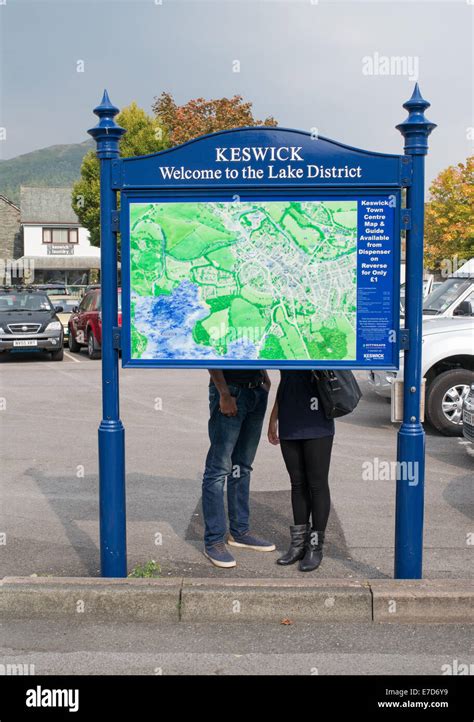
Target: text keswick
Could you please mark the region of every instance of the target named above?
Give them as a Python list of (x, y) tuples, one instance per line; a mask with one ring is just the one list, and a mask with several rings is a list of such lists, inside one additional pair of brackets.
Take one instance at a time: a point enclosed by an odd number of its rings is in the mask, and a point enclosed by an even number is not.
[(160, 166), (159, 170), (163, 179), (176, 181), (237, 179), (239, 171), (232, 164), (250, 164), (240, 169), (244, 180), (259, 179), (283, 179), (287, 180), (298, 179), (350, 179), (362, 177), (362, 166), (329, 166), (305, 163), (301, 146), (242, 147), (238, 146), (216, 148), (213, 162), (225, 164), (223, 168), (216, 166), (205, 168), (187, 168), (183, 166)]

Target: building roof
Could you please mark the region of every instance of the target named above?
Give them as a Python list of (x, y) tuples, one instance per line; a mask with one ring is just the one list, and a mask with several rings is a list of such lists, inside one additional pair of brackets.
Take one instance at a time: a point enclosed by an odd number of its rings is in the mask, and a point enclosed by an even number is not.
[[(87, 269), (100, 269), (100, 257), (94, 256), (57, 256), (24, 256), (17, 260), (22, 261), (27, 267), (37, 270), (56, 270)], [(120, 264), (117, 265), (120, 269)]]
[(71, 203), (72, 187), (53, 188), (41, 187), (26, 187), (22, 186), (20, 192), (21, 223), (37, 223), (44, 224), (53, 223), (78, 224), (79, 220), (72, 208)]
[(2, 201), (8, 204), (14, 208), (14, 209), (19, 211), (20, 210), (18, 206), (7, 198), (7, 197), (2, 194), (0, 194), (0, 201)]

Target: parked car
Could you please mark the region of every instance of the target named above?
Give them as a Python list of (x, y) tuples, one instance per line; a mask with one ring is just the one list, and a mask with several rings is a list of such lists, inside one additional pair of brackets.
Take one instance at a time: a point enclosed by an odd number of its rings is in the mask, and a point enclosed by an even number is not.
[(42, 291), (46, 292), (48, 296), (52, 297), (61, 296), (70, 296), (70, 291), (66, 285), (62, 284), (56, 284), (52, 283), (50, 284), (33, 284), (32, 287), (36, 290)]
[[(462, 435), (462, 424), (463, 402), (474, 382), (474, 317), (454, 317), (452, 318), (435, 318), (423, 321), (422, 346), (422, 375), (426, 378), (425, 415), (427, 420), (435, 429), (448, 436)], [(400, 356), (400, 367), (399, 372), (372, 370), (368, 373), (369, 384), (376, 393), (385, 397), (390, 397), (392, 385), (395, 379), (403, 379), (403, 351)]]
[(54, 298), (55, 303), (62, 306), (63, 310), (59, 313), (57, 315), (63, 326), (64, 336), (64, 344), (68, 343), (69, 330), (68, 321), (74, 309), (79, 306), (81, 299), (73, 296), (59, 296)]
[(462, 418), (462, 427), (463, 435), (469, 442), (474, 442), (474, 384), (472, 384), (469, 392), (464, 400)]
[(27, 349), (50, 352), (52, 361), (62, 361), (64, 352), (63, 343), (63, 328), (57, 314), (63, 310), (61, 306), (54, 306), (46, 293), (31, 289), (23, 289), (16, 287), (0, 289), (0, 352), (13, 352)]
[[(82, 347), (87, 346), (89, 358), (94, 359), (100, 358), (101, 352), (102, 331), (101, 318), (101, 291), (100, 287), (94, 287), (86, 292), (79, 306), (74, 309), (68, 321), (69, 332), (68, 337), (68, 345), (71, 352), (76, 353), (80, 351)], [(121, 291), (119, 288), (118, 297), (118, 322), (121, 326)]]

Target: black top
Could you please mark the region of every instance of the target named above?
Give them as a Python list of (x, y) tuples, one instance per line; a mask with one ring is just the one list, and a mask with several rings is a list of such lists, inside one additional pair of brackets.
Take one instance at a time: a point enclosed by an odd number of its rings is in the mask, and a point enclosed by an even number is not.
[(310, 370), (280, 370), (281, 379), (278, 391), (278, 408), (279, 438), (285, 440), (320, 438), (334, 434), (334, 421), (326, 419), (318, 397), (316, 384)]
[[(227, 384), (239, 384), (258, 383), (263, 381), (263, 371), (257, 369), (253, 370), (237, 369), (227, 369), (222, 371)], [(213, 383), (211, 379), (211, 384)]]

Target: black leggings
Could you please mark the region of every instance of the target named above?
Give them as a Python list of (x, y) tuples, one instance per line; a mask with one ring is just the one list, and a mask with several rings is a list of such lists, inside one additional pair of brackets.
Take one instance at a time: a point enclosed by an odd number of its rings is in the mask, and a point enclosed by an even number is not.
[(330, 494), (328, 482), (328, 476), (333, 440), (333, 435), (320, 438), (300, 440), (281, 440), (280, 443), (283, 456), (291, 481), (291, 500), (295, 525), (308, 524), (311, 515), (313, 529), (317, 531), (325, 531), (330, 511)]

